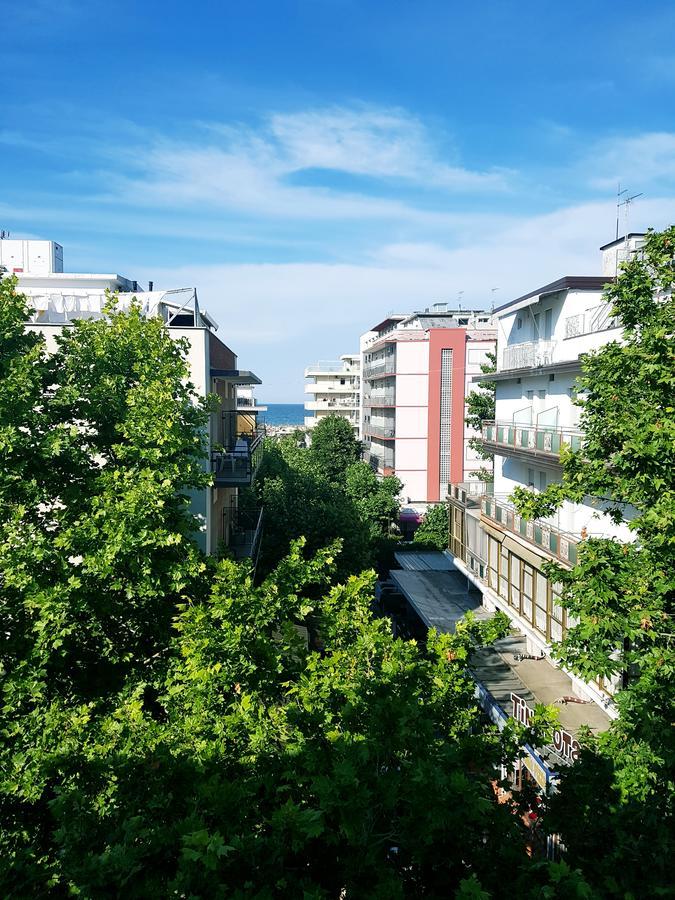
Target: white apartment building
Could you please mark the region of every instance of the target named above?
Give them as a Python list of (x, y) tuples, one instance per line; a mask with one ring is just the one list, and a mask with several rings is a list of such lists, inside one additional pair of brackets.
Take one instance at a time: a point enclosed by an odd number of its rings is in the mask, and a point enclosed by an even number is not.
[(345, 354), (337, 361), (320, 361), (307, 366), (304, 373), (306, 379), (312, 379), (305, 386), (305, 426), (311, 430), (324, 418), (329, 415), (336, 415), (346, 419), (352, 426), (356, 435), (359, 436), (359, 416), (361, 381), (360, 354)]
[(117, 274), (63, 273), (63, 248), (52, 241), (22, 241), (2, 239), (0, 243), (0, 259), (5, 270), (18, 276), (18, 289), (27, 296), (33, 311), (26, 327), (43, 335), (48, 349), (54, 348), (56, 335), (78, 318), (102, 318), (107, 291), (119, 292), (119, 308), (129, 307), (132, 302), (138, 302), (145, 315), (162, 317), (172, 339), (186, 339), (189, 345), (188, 358), (191, 380), (198, 395), (216, 394), (221, 401), (218, 411), (211, 414), (208, 439), (209, 459), (204, 463), (213, 471), (214, 485), (204, 491), (192, 493), (193, 510), (202, 523), (198, 541), (206, 552), (215, 553), (221, 541), (243, 555), (255, 551), (259, 539), (262, 516), (259, 510), (253, 529), (248, 515), (245, 529), (239, 507), (239, 488), (250, 484), (262, 454), (262, 433), (253, 420), (244, 431), (240, 428), (238, 391), (244, 386), (260, 384), (260, 379), (251, 372), (239, 370), (236, 355), (215, 335), (219, 325), (200, 306), (195, 288), (141, 291), (138, 284)]
[(495, 348), (496, 332), (489, 313), (482, 310), (465, 311), (448, 309), (446, 304), (437, 304), (431, 308), (410, 314), (391, 314), (360, 337), (362, 368), (361, 428), (365, 457), (381, 475), (395, 474), (403, 483), (402, 493), (406, 501), (420, 506), (445, 499), (449, 481), (461, 481), (485, 464), (468, 443), (474, 434), (465, 424), (467, 394), (476, 388), (472, 381)]
[[(550, 661), (551, 642), (560, 641), (572, 622), (560, 603), (560, 585), (551, 582), (542, 571), (543, 563), (553, 560), (570, 569), (577, 560), (577, 544), (587, 536), (613, 536), (626, 541), (632, 540), (625, 521), (617, 526), (603, 513), (609, 503), (589, 496), (583, 503), (565, 502), (560, 510), (548, 518), (529, 522), (519, 515), (508, 498), (517, 485), (540, 491), (561, 480), (560, 449), (567, 444), (576, 450), (583, 445), (583, 435), (578, 428), (580, 409), (574, 404), (581, 355), (608, 342), (622, 339), (620, 323), (610, 315), (610, 306), (602, 297), (603, 287), (616, 273), (616, 265), (641, 246), (642, 235), (632, 234), (603, 246), (603, 276), (588, 277), (567, 276), (528, 293), (494, 311), (498, 325), (497, 374), (488, 377), (496, 382), (496, 420), (483, 424), (484, 445), (495, 454), (494, 485), (474, 481), (450, 484), (450, 549), (457, 567), (481, 593), (484, 607), (505, 611), (523, 640), (519, 659), (536, 660), (529, 687), (538, 679), (539, 687), (530, 702), (551, 702), (546, 693), (547, 683), (563, 684), (563, 704), (593, 701), (581, 717), (566, 713), (571, 734), (582, 723), (601, 729), (615, 713), (611, 700), (618, 683), (586, 683), (557, 669)], [(502, 662), (513, 679), (516, 662), (502, 654)]]

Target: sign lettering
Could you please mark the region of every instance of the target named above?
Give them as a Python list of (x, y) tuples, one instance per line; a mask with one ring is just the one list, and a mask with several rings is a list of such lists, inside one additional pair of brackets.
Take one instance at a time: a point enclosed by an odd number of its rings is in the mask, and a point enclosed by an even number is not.
[[(578, 741), (574, 738), (572, 734), (565, 730), (560, 728), (556, 728), (553, 733), (552, 745), (554, 750), (564, 759), (569, 762), (574, 762), (578, 759), (579, 747)], [(521, 724), (525, 726), (529, 726), (534, 713), (525, 700), (515, 693), (511, 693), (511, 698), (513, 705), (513, 717)]]

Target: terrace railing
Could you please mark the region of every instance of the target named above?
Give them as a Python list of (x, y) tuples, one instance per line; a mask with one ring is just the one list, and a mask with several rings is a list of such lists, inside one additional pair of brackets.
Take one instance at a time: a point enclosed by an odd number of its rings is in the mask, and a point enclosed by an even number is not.
[(520, 516), (514, 506), (505, 499), (495, 496), (489, 497), (484, 495), (481, 499), (481, 514), (485, 517), (511, 532), (520, 536), (534, 545), (550, 554), (563, 563), (570, 565), (575, 565), (577, 560), (577, 545), (580, 539), (569, 533), (559, 530), (552, 526), (539, 520), (528, 520)]
[(583, 444), (583, 433), (577, 429), (567, 428), (558, 428), (554, 426), (531, 425), (505, 422), (484, 421), (481, 428), (483, 441), (495, 446), (539, 454), (558, 456), (563, 446), (569, 447), (573, 450), (580, 450)]

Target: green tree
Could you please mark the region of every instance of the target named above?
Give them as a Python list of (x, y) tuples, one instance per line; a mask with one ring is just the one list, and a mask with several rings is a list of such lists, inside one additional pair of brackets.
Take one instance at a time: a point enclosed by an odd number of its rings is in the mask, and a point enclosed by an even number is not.
[(616, 701), (621, 717), (606, 733), (590, 743), (584, 757), (563, 780), (562, 789), (553, 805), (552, 819), (568, 845), (571, 859), (580, 863), (604, 896), (663, 896), (669, 889), (669, 861), (673, 856), (673, 808), (675, 760), (675, 637), (673, 600), (675, 596), (675, 304), (672, 293), (675, 275), (675, 226), (660, 233), (649, 231), (643, 251), (624, 264), (615, 282), (607, 287), (604, 297), (623, 325), (623, 338), (584, 356), (578, 403), (581, 407), (580, 423), (585, 435), (582, 449), (562, 453), (563, 481), (537, 496), (520, 488), (513, 497), (524, 516), (547, 516), (565, 500), (582, 502), (589, 497), (598, 498), (610, 520), (624, 521), (636, 539), (630, 543), (595, 536), (578, 544), (578, 565), (570, 571), (551, 565), (547, 573), (563, 585), (563, 601), (575, 622), (556, 651), (561, 663), (585, 679), (621, 678)]
[[(487, 381), (481, 383), (466, 396), (466, 412), (465, 423), (471, 428), (480, 433), (484, 421), (491, 421), (495, 420), (496, 398), (496, 381)], [(476, 452), (480, 459), (493, 461), (494, 455), (485, 449), (484, 443), (480, 437), (471, 437), (468, 443)], [(488, 362), (482, 363), (480, 367), (483, 374), (490, 374), (496, 371), (496, 355), (488, 352), (487, 356)], [(480, 480), (491, 482), (494, 476), (492, 468), (482, 466), (476, 475)]]
[(449, 508), (447, 503), (440, 503), (429, 507), (414, 535), (413, 541), (439, 551), (447, 550), (449, 542)]
[(311, 454), (318, 467), (325, 473), (329, 480), (337, 482), (342, 479), (348, 467), (359, 460), (361, 455), (361, 444), (354, 436), (352, 425), (345, 418), (335, 415), (330, 415), (321, 418), (311, 434)]

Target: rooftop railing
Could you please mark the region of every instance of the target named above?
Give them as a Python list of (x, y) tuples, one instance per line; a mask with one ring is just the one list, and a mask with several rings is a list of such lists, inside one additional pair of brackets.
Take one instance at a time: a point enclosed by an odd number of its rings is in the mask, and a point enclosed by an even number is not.
[(358, 374), (360, 369), (356, 366), (351, 366), (342, 361), (320, 361), (307, 365), (305, 372), (305, 376), (328, 373), (328, 374), (335, 373)]
[(577, 429), (565, 428), (559, 428), (552, 426), (531, 425), (505, 422), (484, 421), (481, 428), (483, 441), (495, 445), (496, 447), (559, 457), (561, 447), (566, 446), (574, 450), (579, 450), (583, 443), (583, 433)]
[(539, 520), (527, 520), (520, 516), (514, 506), (506, 498), (482, 496), (481, 501), (481, 511), (482, 515), (509, 531), (520, 536), (532, 544), (552, 555), (561, 562), (570, 565), (575, 565), (577, 560), (577, 544), (580, 539), (569, 533), (561, 531), (550, 525)]

